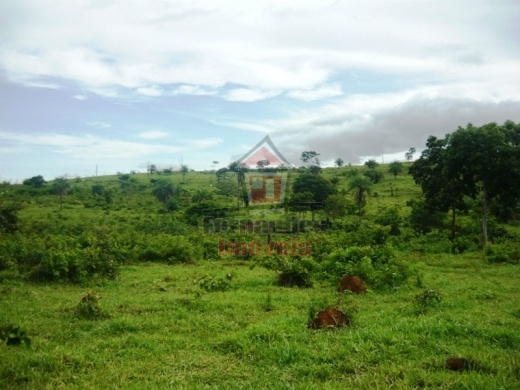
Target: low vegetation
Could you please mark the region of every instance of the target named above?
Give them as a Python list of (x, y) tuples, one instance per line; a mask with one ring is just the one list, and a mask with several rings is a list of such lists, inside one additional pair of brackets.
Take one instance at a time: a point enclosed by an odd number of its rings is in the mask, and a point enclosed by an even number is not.
[[(18, 184), (0, 183), (0, 387), (45, 389), (66, 388), (398, 388), (478, 388), (501, 389), (520, 388), (520, 288), (517, 280), (520, 258), (518, 189), (511, 185), (500, 186), (501, 180), (519, 174), (517, 125), (508, 121), (502, 126), (468, 127), (443, 140), (429, 139), (426, 151), (413, 163), (414, 147), (406, 155), (407, 162), (384, 165), (372, 160), (357, 168), (337, 158), (334, 168), (320, 168), (319, 154), (310, 150), (302, 153), (303, 168), (273, 168), (265, 161), (257, 168), (263, 172), (283, 170), (290, 184), (283, 205), (249, 205), (244, 167), (236, 163), (215, 172), (157, 171), (152, 163), (149, 172), (89, 178), (61, 178), (48, 182), (40, 175)], [(489, 137), (506, 155), (494, 177), (481, 166), (464, 169), (463, 176), (456, 176), (456, 167), (462, 167), (468, 148), (452, 149), (474, 135)]]

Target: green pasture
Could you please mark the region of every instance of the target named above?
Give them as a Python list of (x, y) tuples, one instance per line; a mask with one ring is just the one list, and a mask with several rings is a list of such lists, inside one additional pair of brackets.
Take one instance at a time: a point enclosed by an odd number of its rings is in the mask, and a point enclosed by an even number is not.
[[(117, 280), (90, 286), (55, 284), (36, 285), (13, 281), (0, 284), (0, 323), (16, 323), (25, 325), (32, 341), (31, 349), (20, 346), (0, 346), (0, 388), (12, 389), (101, 388), (172, 388), (339, 389), (414, 389), (429, 388), (452, 389), (520, 389), (520, 289), (517, 265), (489, 265), (477, 254), (464, 256), (437, 255), (413, 256), (407, 259), (417, 269), (417, 277), (396, 291), (383, 293), (371, 290), (363, 296), (336, 292), (337, 285), (319, 281), (310, 289), (277, 287), (274, 272), (238, 260), (200, 261), (195, 264), (170, 266), (153, 263), (123, 267)], [(313, 330), (307, 328), (310, 313), (327, 307), (337, 307), (353, 319), (349, 328)], [(77, 308), (81, 298), (90, 290), (96, 291), (100, 316), (90, 318), (79, 315)], [(228, 291), (205, 291), (195, 282), (205, 276), (224, 277), (233, 274)], [(434, 289), (443, 300), (420, 311), (413, 299), (427, 289)], [(463, 357), (473, 362), (471, 369), (461, 372), (450, 371), (445, 366), (446, 358)]]

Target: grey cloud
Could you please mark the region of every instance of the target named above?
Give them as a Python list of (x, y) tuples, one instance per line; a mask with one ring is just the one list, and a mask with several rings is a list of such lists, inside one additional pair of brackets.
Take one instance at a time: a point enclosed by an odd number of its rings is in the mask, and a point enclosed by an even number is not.
[[(291, 138), (299, 137), (297, 146), (302, 149), (290, 148), (284, 152), (287, 158), (294, 163), (299, 163), (299, 158), (303, 150), (314, 150), (318, 152), (322, 161), (333, 159), (340, 157), (347, 162), (359, 163), (364, 156), (375, 156), (402, 152), (414, 147), (418, 150), (422, 150), (430, 134), (441, 137), (469, 124), (480, 125), (491, 122), (503, 123), (507, 120), (520, 121), (520, 101), (507, 101), (498, 103), (473, 101), (469, 100), (440, 99), (438, 100), (416, 100), (402, 106), (398, 109), (375, 115), (369, 123), (355, 130), (347, 129), (328, 135), (323, 132), (323, 126), (326, 126), (327, 118), (323, 118), (315, 128), (316, 123), (297, 135), (292, 133)], [(342, 122), (334, 116), (330, 121), (329, 125), (335, 125)], [(284, 133), (277, 133), (279, 137), (284, 138)], [(304, 134), (313, 134), (307, 139)]]

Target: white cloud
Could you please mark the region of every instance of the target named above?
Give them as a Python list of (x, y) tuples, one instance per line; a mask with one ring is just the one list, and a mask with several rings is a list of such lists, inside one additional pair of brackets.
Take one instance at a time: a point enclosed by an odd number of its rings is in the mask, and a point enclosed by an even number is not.
[(187, 143), (193, 147), (199, 149), (203, 149), (218, 145), (222, 143), (223, 139), (219, 137), (211, 137), (211, 138), (192, 140), (188, 141)]
[(323, 86), (314, 89), (306, 90), (294, 90), (289, 92), (288, 96), (298, 99), (306, 101), (310, 101), (319, 100), (325, 98), (339, 96), (343, 94), (343, 91), (340, 85), (336, 83), (336, 84), (323, 85)]
[(112, 125), (108, 123), (100, 121), (95, 121), (91, 122), (87, 122), (87, 125), (92, 127), (102, 129), (106, 129), (112, 127)]
[(255, 101), (267, 99), (275, 96), (280, 93), (277, 91), (266, 91), (251, 89), (241, 88), (237, 88), (229, 91), (224, 94), (224, 99), (231, 101), (253, 102)]
[(169, 133), (165, 132), (166, 131), (155, 130), (151, 130), (149, 131), (142, 132), (137, 135), (137, 136), (141, 138), (149, 140), (165, 138), (169, 136)]
[(78, 94), (77, 94), (72, 97), (77, 100), (83, 101), (88, 99), (86, 95)]
[[(519, 69), (518, 48), (511, 37), (518, 36), (520, 29), (515, 21), (520, 11), (512, 2), (474, 0), (470, 7), (464, 2), (441, 1), (427, 2), (391, 1), (386, 2), (358, 1), (341, 2), (324, 1), (258, 1), (242, 5), (235, 2), (202, 0), (195, 3), (151, 1), (144, 3), (137, 1), (94, 3), (83, 1), (34, 2), (29, 0), (16, 0), (3, 4), (3, 13), (14, 16), (0, 28), (1, 36), (8, 37), (0, 50), (0, 66), (11, 80), (34, 84), (41, 77), (70, 80), (104, 96), (118, 96), (117, 88), (127, 88), (147, 96), (158, 96), (168, 89), (167, 85), (182, 84), (173, 94), (207, 94), (227, 84), (243, 85), (242, 89), (225, 92), (225, 99), (236, 101), (257, 101), (277, 94), (271, 91), (288, 91), (288, 96), (309, 101), (336, 95), (342, 91), (331, 83), (331, 78), (347, 70), (365, 68), (377, 73), (410, 74), (435, 82), (470, 78), (476, 82), (482, 82), (499, 73), (504, 61), (510, 61), (513, 69)], [(470, 63), (474, 69), (468, 73)]]
[(102, 159), (132, 158), (163, 153), (174, 153), (181, 152), (183, 148), (161, 144), (147, 144), (118, 140), (105, 139), (88, 134), (84, 136), (73, 136), (53, 133), (43, 134), (21, 134), (5, 132), (0, 132), (0, 139), (18, 144), (23, 144), (26, 148), (48, 147), (51, 152), (66, 155), (73, 159)]

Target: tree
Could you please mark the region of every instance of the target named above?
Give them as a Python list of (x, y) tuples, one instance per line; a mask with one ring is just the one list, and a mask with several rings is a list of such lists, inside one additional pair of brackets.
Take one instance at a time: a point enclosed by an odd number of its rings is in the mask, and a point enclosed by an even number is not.
[(322, 172), (322, 168), (318, 165), (312, 165), (307, 168), (309, 173), (311, 174), (315, 174), (316, 175), (321, 173)]
[(370, 169), (374, 169), (380, 165), (373, 159), (369, 159), (363, 164), (366, 166)]
[(340, 158), (337, 158), (334, 162), (335, 166), (338, 167), (338, 168), (343, 166), (344, 164), (344, 160)]
[(393, 174), (394, 175), (394, 179), (396, 178), (398, 174), (402, 173), (404, 168), (402, 163), (398, 161), (393, 161), (395, 162), (390, 163), (388, 167), (389, 172)]
[(349, 182), (348, 190), (353, 193), (355, 202), (358, 208), (358, 215), (359, 221), (361, 221), (362, 211), (366, 203), (366, 197), (371, 194), (371, 189), (372, 183), (368, 177), (362, 176), (356, 176)]
[(473, 198), (480, 194), (482, 198), (482, 230), (483, 246), (487, 245), (488, 237), (487, 226), (488, 222), (489, 202), (495, 199), (508, 198), (517, 202), (520, 198), (520, 145), (518, 141), (520, 137), (520, 126), (509, 120), (502, 126), (492, 123), (479, 127), (468, 124), (466, 128), (460, 128), (449, 137), (448, 154), (448, 169), (454, 172), (458, 172), (464, 182), (465, 194)]
[(416, 152), (416, 149), (413, 147), (411, 147), (408, 152), (405, 153), (405, 157), (407, 161), (413, 161), (413, 157)]
[(347, 199), (342, 195), (337, 194), (331, 195), (325, 199), (324, 210), (332, 219), (341, 218), (348, 214), (349, 206)]
[(157, 171), (157, 166), (154, 164), (150, 164), (148, 168), (148, 172), (150, 175), (154, 175), (152, 174), (157, 173), (158, 169)]
[(166, 207), (170, 199), (175, 193), (175, 188), (173, 184), (167, 180), (163, 179), (157, 181), (152, 191), (152, 195), (160, 202)]
[(298, 193), (309, 192), (313, 195), (313, 202), (323, 203), (327, 197), (337, 192), (332, 184), (328, 180), (324, 178), (320, 175), (306, 173), (298, 176), (295, 180), (292, 188), (294, 194)]
[(379, 170), (375, 169), (368, 169), (362, 174), (367, 177), (371, 180), (372, 183), (378, 183), (384, 178), (384, 174)]
[(180, 167), (180, 171), (182, 175), (182, 183), (184, 184), (186, 174), (189, 172), (189, 167), (186, 165), (181, 165)]
[(426, 149), (410, 169), (415, 181), (421, 185), (427, 203), (431, 209), (444, 211), (449, 207), (452, 211), (452, 239), (454, 236), (455, 210), (465, 208), (464, 196), (468, 196), (474, 199), (481, 195), (482, 201), (482, 234), (483, 246), (487, 245), (487, 230), (489, 202), (495, 200), (516, 204), (520, 198), (520, 141), (520, 126), (508, 120), (502, 127), (493, 122), (477, 128), (469, 123), (464, 129), (460, 127), (454, 133), (446, 135), (445, 139), (438, 139), (434, 137), (429, 137)]
[(67, 191), (70, 187), (70, 183), (66, 179), (62, 177), (63, 178), (57, 178), (55, 179), (51, 188), (51, 192), (56, 195), (60, 197), (60, 210), (62, 210), (62, 206), (63, 198), (67, 193)]
[(39, 175), (23, 181), (23, 185), (32, 186), (36, 188), (39, 188), (45, 185), (47, 183), (46, 182), (43, 177), (44, 176)]
[(230, 163), (228, 167), (228, 171), (233, 172), (236, 174), (237, 180), (237, 208), (240, 208), (240, 204), (242, 189), (245, 185), (245, 173), (249, 171), (248, 170), (245, 166), (238, 161), (233, 161), (235, 162)]
[(300, 158), (304, 164), (308, 164), (308, 163), (316, 165), (320, 165), (320, 162), (318, 158), (319, 154), (317, 152), (313, 151), (303, 151), (302, 154)]
[(96, 196), (100, 196), (104, 194), (105, 193), (105, 189), (103, 185), (99, 184), (94, 184), (96, 185), (92, 185), (91, 190), (92, 194)]
[[(409, 171), (415, 182), (421, 186), (425, 199), (424, 203), (432, 215), (439, 212), (446, 212), (451, 211), (451, 239), (454, 240), (456, 233), (456, 214), (457, 210), (466, 210), (466, 205), (464, 199), (464, 195), (468, 192), (461, 177), (456, 170), (449, 169), (448, 162), (448, 152), (449, 134), (445, 139), (438, 139), (433, 136), (429, 137), (426, 144), (426, 148), (422, 153), (420, 158), (414, 162)], [(416, 214), (421, 215), (423, 207), (418, 206)]]
[(296, 212), (303, 213), (311, 210), (311, 206), (314, 202), (314, 196), (311, 192), (305, 191), (307, 192), (298, 192), (293, 194), (290, 198), (288, 204), (289, 210)]

